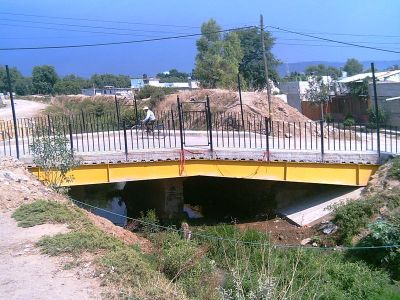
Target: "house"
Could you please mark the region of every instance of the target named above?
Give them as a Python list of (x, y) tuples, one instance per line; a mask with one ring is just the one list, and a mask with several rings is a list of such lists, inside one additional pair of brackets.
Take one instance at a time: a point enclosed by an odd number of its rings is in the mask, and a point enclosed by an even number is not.
[[(378, 81), (376, 84), (377, 97), (378, 107), (383, 110), (384, 110), (387, 117), (387, 125), (396, 126), (400, 126), (400, 82)], [(370, 98), (372, 107), (375, 104), (374, 99), (373, 85), (371, 82), (368, 86), (368, 91)]]
[(149, 86), (165, 88), (187, 89), (198, 89), (199, 87), (199, 82), (197, 81), (191, 80), (189, 77), (187, 82), (171, 82), (173, 83), (166, 82), (162, 82), (157, 78), (148, 78), (147, 76), (143, 76), (143, 78), (132, 78), (131, 81), (131, 88), (135, 90), (141, 89), (145, 86)]
[[(293, 81), (289, 82), (285, 82), (279, 83), (279, 87), (280, 93), (287, 95), (287, 103), (301, 112), (303, 111), (302, 106), (302, 101), (309, 101), (305, 97), (306, 93), (310, 86), (309, 81)], [(324, 84), (331, 84), (333, 79), (329, 76), (321, 76), (322, 80)]]
[(133, 96), (131, 88), (118, 88), (111, 86), (105, 86), (101, 88), (92, 88), (82, 89), (82, 94), (87, 96), (104, 95), (113, 95), (129, 97)]
[[(341, 79), (337, 81), (338, 89), (339, 87), (340, 94), (348, 94), (349, 92), (348, 84), (355, 83), (363, 83), (364, 80), (372, 79), (372, 72), (366, 72), (368, 73), (363, 73), (347, 77), (341, 78)], [(396, 70), (392, 71), (376, 72), (375, 75), (376, 81), (391, 82), (400, 82), (400, 70)]]

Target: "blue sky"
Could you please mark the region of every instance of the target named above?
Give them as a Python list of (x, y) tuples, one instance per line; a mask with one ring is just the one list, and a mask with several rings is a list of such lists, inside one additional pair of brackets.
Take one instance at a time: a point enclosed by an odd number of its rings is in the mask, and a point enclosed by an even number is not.
[[(11, 47), (58, 45), (105, 42), (131, 40), (198, 32), (202, 22), (214, 17), (224, 29), (246, 25), (258, 25), (260, 12), (264, 15), (265, 25), (271, 25), (303, 32), (317, 33), (323, 37), (352, 42), (400, 51), (400, 0), (339, 0), (333, 1), (311, 0), (250, 1), (240, 0), (211, 0), (193, 1), (163, 0), (145, 1), (123, 0), (114, 1), (96, 0), (0, 0), (0, 48)], [(0, 51), (0, 64), (7, 64), (18, 67), (25, 74), (29, 74), (33, 65), (50, 64), (55, 66), (61, 75), (72, 73), (89, 77), (94, 72), (108, 72), (134, 76), (145, 73), (152, 75), (158, 72), (174, 68), (190, 72), (194, 66), (194, 58), (196, 53), (195, 38), (137, 44), (89, 48), (12, 52)], [(400, 54), (388, 53), (349, 47), (323, 47), (315, 45), (335, 45), (290, 34), (272, 32), (277, 39), (273, 52), (283, 62), (321, 61), (344, 61), (349, 57), (355, 57), (361, 60), (371, 61), (400, 59)], [(23, 16), (14, 14), (25, 14), (56, 17), (52, 18)], [(109, 22), (76, 20), (80, 18), (104, 20)], [(159, 25), (128, 24), (116, 22), (146, 23)], [(342, 34), (354, 34), (362, 36), (351, 36)], [(308, 44), (306, 46), (292, 44)]]

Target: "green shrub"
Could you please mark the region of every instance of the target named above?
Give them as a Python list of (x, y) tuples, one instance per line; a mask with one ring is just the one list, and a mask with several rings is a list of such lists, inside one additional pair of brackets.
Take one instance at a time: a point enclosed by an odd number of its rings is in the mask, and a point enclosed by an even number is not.
[(343, 125), (348, 126), (354, 126), (356, 124), (355, 120), (352, 115), (348, 114), (349, 115), (346, 115), (344, 122), (343, 120)]
[[(377, 121), (375, 109), (374, 107), (370, 107), (368, 110), (368, 117), (369, 127), (374, 128), (376, 128), (377, 123), (376, 123)], [(388, 119), (386, 112), (383, 109), (379, 108), (378, 109), (378, 120), (380, 125), (383, 125), (387, 123)]]
[(339, 237), (339, 241), (346, 244), (351, 244), (351, 240), (354, 235), (358, 234), (361, 229), (366, 227), (373, 213), (374, 206), (372, 201), (350, 201), (344, 205), (334, 206), (334, 217), (333, 221), (339, 227), (338, 231)]
[[(380, 220), (374, 223), (369, 226), (370, 234), (364, 238), (359, 242), (359, 246), (396, 246), (400, 244), (400, 213), (396, 216), (391, 217), (387, 220)], [(395, 248), (382, 248), (369, 251), (360, 251), (355, 253), (355, 255), (378, 267), (383, 267), (389, 270), (394, 278), (399, 281), (400, 277), (400, 246)]]
[(140, 213), (140, 217), (138, 218), (140, 225), (141, 231), (147, 236), (151, 233), (159, 232), (160, 230), (160, 222), (154, 209), (149, 209), (145, 214), (142, 210)]
[(400, 157), (395, 157), (391, 162), (390, 169), (388, 170), (388, 174), (390, 178), (391, 177), (395, 179), (400, 180)]
[(327, 114), (325, 114), (324, 117), (325, 122), (329, 123), (334, 122), (334, 117), (329, 113)]

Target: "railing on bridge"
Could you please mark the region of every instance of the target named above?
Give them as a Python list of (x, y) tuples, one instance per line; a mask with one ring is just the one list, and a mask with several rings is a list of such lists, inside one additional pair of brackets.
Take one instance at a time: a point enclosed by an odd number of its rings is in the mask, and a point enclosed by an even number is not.
[[(149, 131), (136, 120), (125, 119), (114, 113), (97, 114), (93, 113), (84, 113), (68, 116), (44, 116), (17, 120), (17, 130), (19, 137), (19, 149), (20, 155), (29, 155), (31, 151), (30, 146), (35, 140), (60, 134), (65, 136), (75, 153), (98, 152), (127, 152), (146, 149), (180, 149), (184, 138), (187, 144), (198, 145), (205, 139), (211, 139), (215, 148), (279, 150), (297, 150), (326, 152), (327, 151), (357, 151), (361, 152), (378, 151), (377, 136), (377, 130), (365, 124), (359, 124), (351, 126), (335, 122), (303, 122), (271, 121), (260, 115), (247, 113), (242, 117), (240, 112), (210, 112), (199, 110), (180, 112), (180, 119), (178, 110), (172, 109), (168, 111), (155, 112), (157, 119)], [(17, 156), (15, 133), (12, 121), (0, 122), (0, 155)], [(400, 153), (400, 133), (397, 127), (383, 125), (380, 131), (380, 150), (384, 152)], [(208, 112), (211, 123), (208, 128), (204, 120)], [(143, 117), (139, 115), (138, 119)]]

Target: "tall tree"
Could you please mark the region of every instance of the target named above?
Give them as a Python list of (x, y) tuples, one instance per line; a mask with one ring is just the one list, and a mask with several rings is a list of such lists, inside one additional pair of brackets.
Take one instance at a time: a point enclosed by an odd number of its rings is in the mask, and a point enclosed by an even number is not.
[(216, 88), (223, 75), (223, 71), (221, 67), (223, 59), (222, 53), (223, 45), (221, 38), (221, 28), (214, 19), (210, 19), (209, 21), (202, 24), (201, 31), (202, 35), (196, 43), (198, 52), (196, 58), (195, 77), (200, 80), (202, 86), (209, 88)]
[[(0, 92), (4, 93), (8, 93), (8, 82), (7, 78), (6, 69), (5, 67), (0, 66)], [(13, 68), (9, 68), (11, 85), (14, 92), (15, 92), (15, 87), (17, 82), (21, 80), (23, 76), (16, 67), (11, 67)]]
[(103, 74), (93, 74), (90, 79), (91, 83), (95, 85), (95, 87), (101, 88), (105, 86), (113, 86), (119, 88), (126, 88), (130, 87), (130, 80), (129, 76), (123, 75)]
[(240, 44), (240, 41), (236, 33), (230, 33), (223, 35), (220, 33), (221, 27), (217, 24), (215, 20), (212, 19), (203, 24), (201, 30), (202, 36), (197, 42), (198, 53), (196, 59), (195, 77), (200, 81), (202, 86), (209, 88), (214, 88), (218, 87), (229, 88), (236, 86), (236, 78), (239, 68), (239, 64), (242, 59), (243, 55)]
[(59, 79), (59, 78), (56, 71), (54, 67), (49, 65), (45, 65), (41, 66), (36, 66), (33, 68), (32, 75), (32, 80), (33, 88), (35, 93), (44, 94), (51, 94), (55, 91), (54, 90), (53, 88), (55, 84)]
[(351, 58), (347, 60), (345, 66), (344, 64), (343, 70), (348, 73), (346, 74), (349, 76), (351, 76), (362, 73), (363, 71), (363, 66), (358, 60), (354, 58)]
[(330, 66), (326, 66), (323, 64), (319, 64), (317, 65), (312, 65), (307, 67), (305, 71), (306, 76), (307, 75), (314, 76), (329, 76), (333, 79), (335, 80), (341, 76), (341, 71), (338, 69), (334, 67)]
[(190, 74), (183, 72), (181, 72), (176, 69), (172, 69), (165, 73), (159, 73), (156, 75), (160, 80), (160, 82), (186, 82), (188, 81), (188, 77), (190, 77)]
[[(245, 84), (249, 89), (258, 90), (264, 89), (266, 86), (265, 75), (265, 71), (263, 63), (262, 47), (261, 42), (261, 31), (257, 28), (246, 29), (237, 31), (240, 40), (241, 48), (243, 52), (243, 57), (241, 61), (239, 70), (245, 82)], [(265, 31), (264, 34), (264, 39), (269, 75), (269, 79), (277, 82), (279, 78), (276, 68), (280, 63), (278, 59), (273, 54), (271, 50), (274, 44), (274, 40), (269, 32)]]
[(233, 88), (237, 86), (237, 74), (239, 71), (239, 66), (241, 61), (243, 57), (243, 52), (240, 44), (240, 40), (238, 34), (233, 32), (226, 35), (224, 41), (224, 48), (223, 46), (224, 54), (224, 58), (222, 63), (222, 67), (224, 71), (223, 75), (221, 79), (221, 85), (226, 88)]

